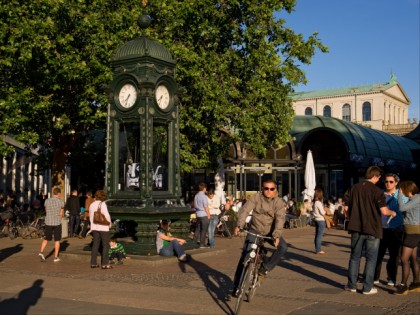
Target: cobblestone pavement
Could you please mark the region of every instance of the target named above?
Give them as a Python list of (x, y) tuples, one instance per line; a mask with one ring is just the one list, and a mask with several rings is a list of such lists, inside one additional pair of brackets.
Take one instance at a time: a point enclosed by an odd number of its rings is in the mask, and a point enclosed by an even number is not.
[[(186, 264), (180, 263), (174, 258), (150, 257), (134, 257), (111, 270), (90, 269), (90, 253), (81, 251), (90, 240), (66, 239), (62, 241), (61, 262), (55, 264), (49, 256), (46, 262), (41, 263), (37, 256), (41, 240), (0, 239), (0, 276), (2, 280), (0, 290), (0, 314), (14, 313), (10, 309), (21, 310), (15, 314), (212, 314), (231, 314), (235, 301), (226, 298), (232, 287), (232, 280), (243, 239), (236, 237), (231, 239), (217, 238), (216, 249), (201, 249), (189, 251), (190, 261)], [(417, 314), (420, 307), (420, 293), (411, 293), (405, 296), (392, 295), (393, 289), (382, 283), (378, 286), (379, 294), (369, 296), (344, 291), (349, 253), (349, 236), (346, 231), (332, 229), (325, 232), (323, 249), (328, 253), (323, 256), (313, 254), (313, 244), (314, 228), (287, 229), (283, 235), (290, 246), (285, 260), (264, 279), (252, 302), (243, 304), (242, 314)], [(51, 241), (46, 250), (53, 250)]]

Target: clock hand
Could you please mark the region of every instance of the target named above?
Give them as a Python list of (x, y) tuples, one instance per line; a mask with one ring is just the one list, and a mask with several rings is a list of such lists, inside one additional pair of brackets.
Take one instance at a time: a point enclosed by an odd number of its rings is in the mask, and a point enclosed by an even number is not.
[(125, 104), (127, 104), (129, 99), (131, 95), (132, 94), (128, 94), (127, 98), (125, 100)]
[(161, 96), (158, 100), (158, 106), (160, 106), (160, 103), (163, 97), (163, 95), (161, 95)]

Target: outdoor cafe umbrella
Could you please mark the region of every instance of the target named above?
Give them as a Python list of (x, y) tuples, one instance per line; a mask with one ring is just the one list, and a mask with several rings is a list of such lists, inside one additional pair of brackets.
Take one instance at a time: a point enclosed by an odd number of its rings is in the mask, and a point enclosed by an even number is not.
[(311, 150), (308, 150), (306, 161), (305, 171), (304, 178), (305, 185), (305, 189), (303, 192), (303, 200), (307, 199), (312, 200), (314, 197), (315, 189), (316, 185), (315, 170), (313, 158)]

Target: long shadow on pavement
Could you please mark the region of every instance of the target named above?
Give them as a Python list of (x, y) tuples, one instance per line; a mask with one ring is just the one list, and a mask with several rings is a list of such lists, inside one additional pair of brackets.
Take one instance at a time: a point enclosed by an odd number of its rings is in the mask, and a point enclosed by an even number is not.
[[(322, 261), (310, 258), (306, 256), (300, 255), (289, 251), (286, 255), (286, 259), (281, 261), (278, 265), (282, 267), (288, 269), (297, 273), (313, 279), (322, 283), (325, 283), (338, 288), (343, 288), (343, 283), (340, 283), (333, 280), (330, 277), (318, 274), (314, 271), (314, 267), (328, 271), (339, 275), (345, 277), (347, 276), (347, 269), (325, 261)], [(296, 265), (291, 262), (288, 262), (288, 260), (295, 260), (300, 261), (310, 266), (310, 269), (305, 267)], [(323, 256), (325, 260), (326, 256)]]
[(5, 248), (0, 250), (0, 262), (17, 253), (21, 251), (22, 251), (23, 247), (22, 244), (16, 244), (16, 245), (11, 247)]
[(230, 278), (226, 275), (193, 258), (194, 257), (189, 256), (188, 264), (193, 268), (200, 277), (203, 282), (205, 287), (207, 291), (211, 297), (223, 311), (227, 314), (232, 314), (232, 310), (228, 304), (228, 300), (229, 290), (233, 287), (233, 283)]
[(28, 288), (21, 291), (18, 296), (0, 301), (0, 314), (10, 314), (23, 315), (27, 314), (30, 307), (37, 304), (38, 301), (41, 297), (44, 289), (41, 286), (44, 281), (39, 279), (34, 282), (32, 286)]

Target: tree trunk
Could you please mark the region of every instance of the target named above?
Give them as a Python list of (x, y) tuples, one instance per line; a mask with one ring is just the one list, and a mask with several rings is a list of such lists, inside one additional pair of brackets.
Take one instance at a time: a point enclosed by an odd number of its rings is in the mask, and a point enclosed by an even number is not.
[(56, 188), (60, 188), (61, 192), (61, 198), (64, 202), (65, 200), (65, 194), (64, 196), (65, 188), (65, 170), (66, 160), (67, 154), (64, 152), (60, 150), (55, 150), (53, 156), (53, 160), (51, 172), (52, 172), (52, 176), (51, 181), (52, 189)]

